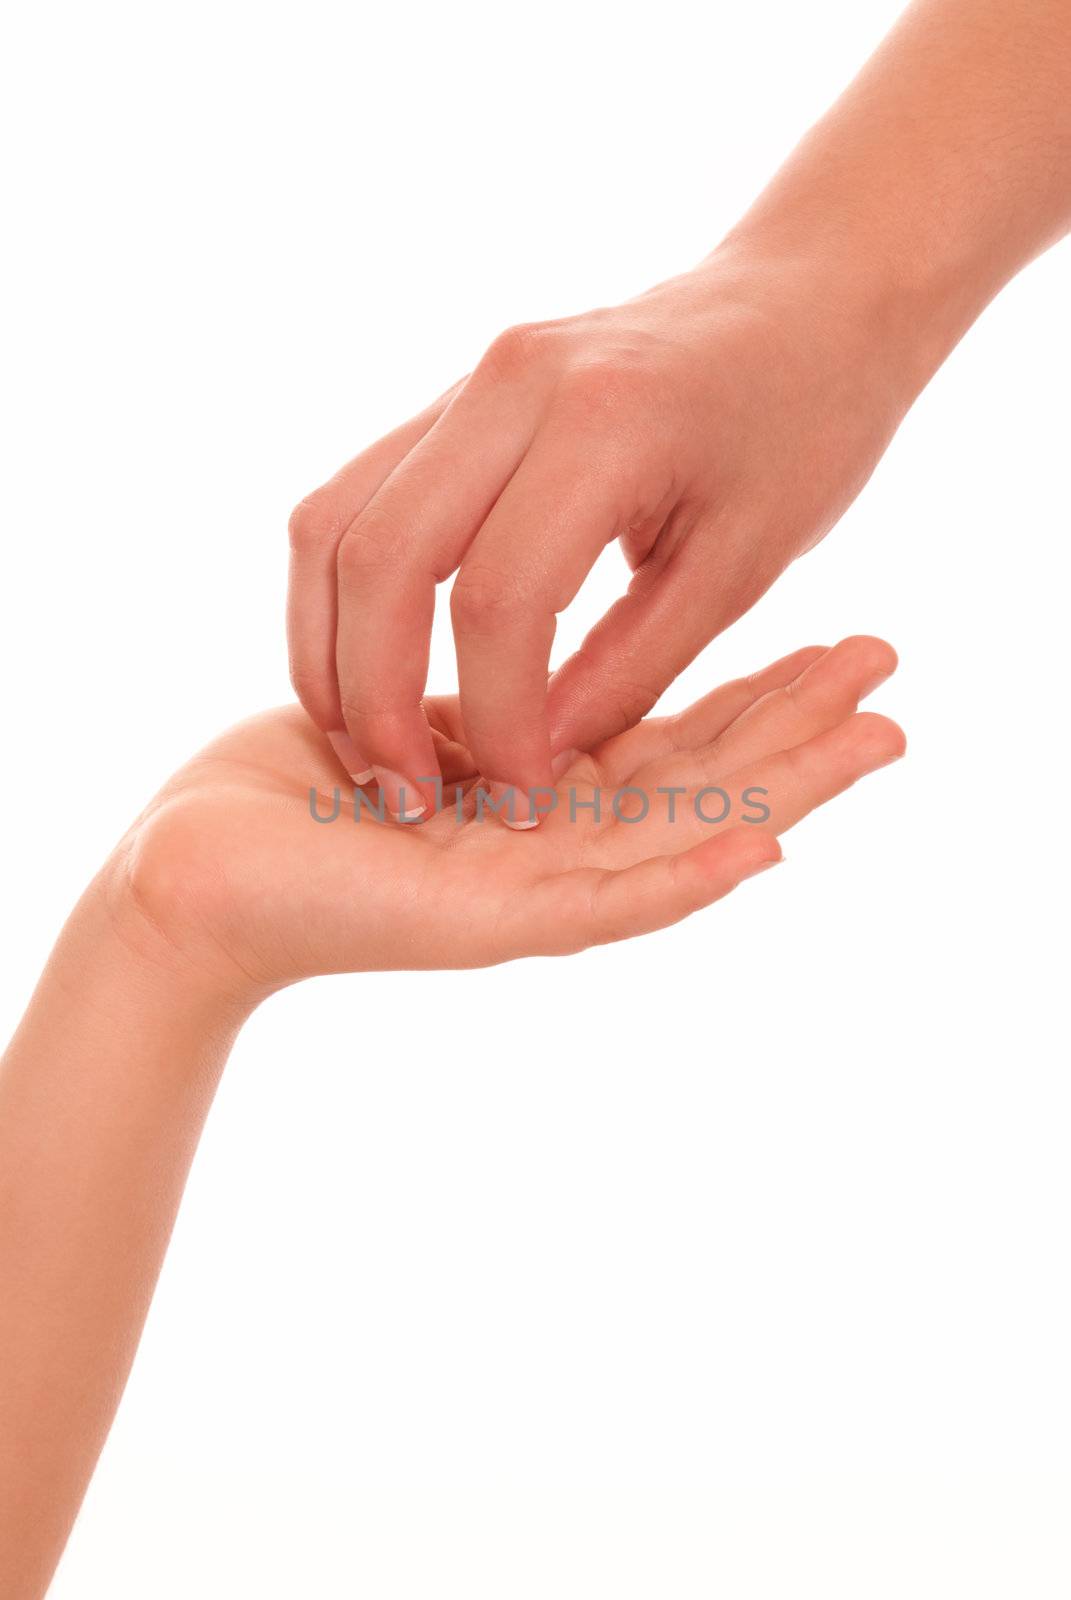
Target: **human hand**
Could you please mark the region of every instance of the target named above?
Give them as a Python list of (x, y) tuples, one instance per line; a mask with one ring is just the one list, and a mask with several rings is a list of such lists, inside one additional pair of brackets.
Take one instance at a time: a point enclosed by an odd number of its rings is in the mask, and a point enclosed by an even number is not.
[[(289, 628), (292, 678), (301, 702), (353, 766), (373, 765), (396, 803), (400, 779), (435, 773), (433, 739), (421, 709), (435, 586), (457, 571), (452, 603), (463, 720), (475, 761), (486, 778), (526, 788), (548, 782), (554, 758), (635, 724), (697, 651), (751, 605), (787, 564), (822, 537), (858, 493), (912, 401), (986, 304), (1017, 271), (1071, 228), (1071, 14), (1064, 0), (1026, 0), (986, 7), (969, 0), (915, 0), (853, 84), (806, 136), (739, 224), (701, 266), (619, 307), (510, 330), (494, 342), (472, 374), (427, 411), (358, 457), (293, 513)], [(557, 615), (574, 597), (602, 546), (617, 537), (635, 573), (628, 590), (547, 686), (546, 671)]]
[[(458, 570), (452, 598), (463, 730), (478, 770), (488, 779), (526, 789), (551, 782), (553, 762), (634, 725), (702, 646), (749, 607), (794, 557), (820, 539), (861, 489), (914, 392), (877, 324), (827, 271), (727, 246), (698, 268), (620, 307), (509, 331), (494, 343), (472, 374), (422, 415), (360, 455), (298, 507), (291, 520), (290, 657), (294, 688), (315, 724), (332, 737), (351, 775), (373, 768), (396, 812), (402, 787), (431, 805), (433, 786), (416, 781), (438, 773), (433, 733), (422, 705), (436, 585)], [(557, 614), (571, 602), (604, 544), (618, 537), (634, 574), (627, 592), (547, 684)]]
[[(863, 637), (797, 652), (754, 676), (725, 685), (677, 716), (648, 720), (578, 758), (558, 782), (558, 808), (523, 842), (485, 818), (477, 821), (473, 766), (461, 743), (457, 701), (430, 703), (441, 761), (465, 794), (460, 822), (451, 804), (419, 826), (377, 820), (371, 808), (340, 807), (333, 821), (316, 823), (310, 813), (310, 785), (320, 817), (332, 817), (337, 778), (330, 746), (296, 706), (269, 712), (229, 731), (179, 771), (134, 826), (117, 853), (109, 878), (131, 938), (151, 937), (187, 968), (251, 1004), (276, 987), (313, 974), (358, 969), (472, 967), (530, 955), (565, 953), (661, 928), (715, 900), (781, 855), (775, 836), (865, 774), (901, 755), (904, 738), (894, 722), (855, 710), (860, 699), (895, 669), (895, 654), (883, 641)], [(622, 816), (636, 815), (646, 796), (650, 809), (642, 821), (618, 820), (612, 797), (627, 786), (642, 793), (620, 800)], [(589, 809), (598, 790), (601, 821)], [(671, 817), (667, 788), (677, 790)]]
[[(296, 706), (270, 712), (226, 733), (178, 772), (139, 818), (71, 915), (0, 1068), (0, 1273), (6, 1293), (0, 1327), (0, 1588), (4, 1595), (44, 1595), (123, 1389), (203, 1121), (233, 1040), (250, 1011), (273, 989), (314, 973), (367, 968), (475, 966), (527, 955), (561, 953), (659, 928), (713, 901), (781, 855), (774, 834), (904, 749), (899, 728), (882, 717), (855, 713), (856, 702), (896, 664), (889, 646), (864, 638), (793, 654), (751, 679), (727, 684), (679, 716), (649, 720), (578, 758), (559, 785), (559, 809), (523, 839), (473, 815), (472, 760), (460, 742), (457, 702), (430, 704), (440, 756), (466, 790), (462, 823), (448, 810), (418, 826), (347, 816), (319, 826), (309, 815), (309, 785), (327, 817), (337, 776), (331, 747)], [(644, 821), (617, 820), (611, 798), (632, 785), (622, 816), (649, 798)], [(600, 823), (588, 808), (597, 794), (606, 798)], [(740, 819), (769, 813), (764, 827)]]

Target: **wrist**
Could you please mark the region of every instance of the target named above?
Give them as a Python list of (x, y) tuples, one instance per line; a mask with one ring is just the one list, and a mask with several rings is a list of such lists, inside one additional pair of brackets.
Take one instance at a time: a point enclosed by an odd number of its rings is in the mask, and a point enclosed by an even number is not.
[(212, 1038), (234, 1035), (271, 988), (256, 983), (222, 953), (181, 940), (145, 892), (120, 850), (109, 860), (81, 897), (63, 930), (51, 960), (68, 983), (92, 992), (97, 1010), (115, 1009), (158, 1017), (162, 1022), (181, 1021), (182, 1029)]
[(894, 426), (900, 422), (973, 319), (954, 298), (943, 293), (938, 274), (930, 282), (922, 271), (912, 273), (900, 267), (892, 250), (881, 241), (846, 227), (820, 231), (780, 218), (745, 218), (696, 269), (723, 282), (727, 275), (747, 283), (797, 322), (804, 338), (812, 342), (815, 361), (824, 358), (832, 344), (857, 367), (861, 380), (894, 413)]
[(727, 249), (788, 258), (819, 294), (824, 294), (872, 333), (903, 389), (908, 409), (1005, 280), (987, 273), (983, 264), (952, 236), (937, 239), (902, 229), (896, 214), (876, 215), (866, 210), (855, 216), (846, 206), (829, 218), (815, 218), (806, 209), (745, 220), (725, 242)]

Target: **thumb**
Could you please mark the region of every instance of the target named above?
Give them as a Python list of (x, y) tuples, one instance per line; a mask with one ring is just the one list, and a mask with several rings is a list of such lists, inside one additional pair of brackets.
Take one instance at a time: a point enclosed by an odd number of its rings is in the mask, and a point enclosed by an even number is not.
[(697, 543), (682, 547), (659, 572), (642, 566), (627, 591), (596, 624), (575, 653), (554, 673), (547, 690), (552, 751), (589, 750), (602, 741), (625, 731), (646, 716), (670, 684), (712, 639), (750, 608), (773, 580), (750, 572), (743, 582)]

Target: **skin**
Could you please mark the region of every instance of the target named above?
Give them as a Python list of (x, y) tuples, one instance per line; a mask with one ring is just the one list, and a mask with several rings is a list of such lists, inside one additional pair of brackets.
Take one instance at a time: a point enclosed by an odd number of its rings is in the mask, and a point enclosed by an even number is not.
[[(750, 607), (791, 561), (819, 541), (859, 493), (914, 399), (991, 298), (1018, 270), (1071, 227), (1071, 0), (917, 0), (847, 91), (800, 145), (750, 211), (701, 265), (623, 305), (506, 331), (469, 375), (424, 412), (365, 451), (299, 505), (291, 520), (290, 658), (294, 688), (315, 724), (333, 736), (347, 771), (374, 768), (397, 809), (402, 786), (430, 806), (437, 755), (423, 701), (435, 588), (456, 572), (452, 608), (465, 739), (485, 777), (524, 788), (549, 782), (556, 760), (635, 724), (704, 645)], [(634, 572), (626, 593), (548, 682), (556, 616), (575, 596), (602, 547), (617, 538)]]
[[(560, 810), (523, 843), (493, 823), (443, 813), (422, 827), (353, 817), (318, 827), (309, 816), (309, 787), (320, 790), (326, 816), (337, 775), (332, 748), (296, 706), (272, 711), (230, 730), (179, 771), (139, 817), (73, 912), (0, 1068), (0, 1594), (7, 1600), (35, 1600), (47, 1590), (129, 1373), (196, 1145), (231, 1044), (245, 1019), (272, 991), (316, 973), (394, 968), (471, 967), (536, 954), (567, 953), (663, 927), (722, 897), (745, 878), (780, 860), (778, 833), (861, 777), (903, 754), (903, 736), (895, 723), (855, 707), (895, 667), (895, 654), (880, 640), (861, 638), (796, 653), (752, 678), (728, 684), (677, 717), (649, 720), (575, 761), (560, 785), (584, 798), (628, 784), (684, 788), (675, 823), (656, 806), (637, 824)], [(699, 789), (719, 783), (733, 794), (761, 785), (771, 814), (766, 825), (700, 823), (687, 800)], [(431, 704), (438, 754), (471, 794), (472, 757), (461, 744), (456, 702)]]

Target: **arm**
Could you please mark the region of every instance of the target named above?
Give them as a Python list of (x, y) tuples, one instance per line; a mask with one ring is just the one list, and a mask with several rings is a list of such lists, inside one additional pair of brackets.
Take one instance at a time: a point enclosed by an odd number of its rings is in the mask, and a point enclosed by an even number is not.
[(1017, 272), (1071, 229), (1071, 5), (1068, 0), (916, 0), (840, 100), (808, 134), (722, 248), (831, 270), (830, 287), (850, 295), (884, 339), (905, 353), (906, 398), (913, 399), (992, 298)]
[(132, 1362), (199, 1134), (234, 1035), (249, 1005), (175, 960), (175, 952), (125, 903), (109, 873), (85, 895), (59, 941), (0, 1071), (0, 1593), (15, 1600), (44, 1594), (106, 1435)]
[[(820, 540), (860, 491), (914, 399), (965, 330), (1009, 277), (1071, 226), (1071, 3), (1067, 0), (917, 0), (854, 83), (805, 139), (749, 213), (703, 264), (622, 306), (507, 331), (467, 378), (424, 413), (361, 455), (299, 506), (293, 517), (289, 639), (294, 686), (310, 715), (334, 740), (347, 769), (375, 767), (390, 792), (438, 769), (421, 704), (436, 583), (458, 571), (452, 603), (464, 722), (477, 763), (488, 778), (525, 785), (546, 783), (556, 757), (634, 723), (701, 648), (752, 604), (794, 558)], [(627, 592), (547, 685), (556, 614), (570, 603), (604, 544), (618, 537), (635, 572)]]
[[(574, 766), (563, 780), (562, 804), (536, 834), (522, 840), (476, 816), (453, 704), (432, 707), (443, 761), (451, 751), (465, 795), (461, 820), (452, 806), (422, 826), (396, 826), (366, 810), (317, 824), (310, 814), (310, 786), (322, 817), (331, 816), (335, 758), (296, 707), (270, 713), (232, 730), (176, 775), (134, 826), (72, 914), (0, 1069), (0, 1592), (6, 1600), (38, 1600), (48, 1585), (122, 1393), (202, 1126), (231, 1043), (244, 1018), (273, 990), (316, 973), (396, 968), (473, 967), (536, 954), (563, 954), (663, 927), (718, 899), (781, 856), (775, 835), (863, 776), (902, 754), (902, 734), (884, 718), (855, 712), (858, 701), (894, 669), (895, 656), (881, 641), (855, 638), (832, 649), (802, 650), (749, 679), (728, 684), (677, 718), (649, 721)], [(652, 797), (643, 822), (615, 825), (610, 796), (622, 785), (641, 785)], [(688, 804), (698, 791), (720, 782), (734, 799), (731, 814), (710, 822)], [(756, 785), (767, 798), (761, 827), (741, 814), (743, 792)], [(676, 789), (676, 814), (667, 816), (660, 785)], [(606, 796), (599, 825), (590, 810), (596, 793)], [(581, 791), (577, 818), (569, 815), (568, 794)]]

